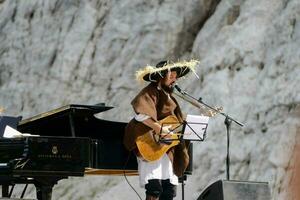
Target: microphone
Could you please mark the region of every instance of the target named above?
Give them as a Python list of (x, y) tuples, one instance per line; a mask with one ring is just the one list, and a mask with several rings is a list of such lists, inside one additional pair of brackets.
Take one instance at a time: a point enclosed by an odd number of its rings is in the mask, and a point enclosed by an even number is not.
[(175, 82), (174, 87), (177, 91), (181, 93), (182, 91), (180, 87), (179, 87)]

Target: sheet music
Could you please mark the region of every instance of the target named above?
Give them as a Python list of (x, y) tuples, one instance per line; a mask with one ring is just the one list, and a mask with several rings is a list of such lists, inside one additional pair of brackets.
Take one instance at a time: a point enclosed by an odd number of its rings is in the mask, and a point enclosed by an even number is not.
[(5, 138), (9, 138), (22, 137), (22, 133), (21, 133), (13, 128), (7, 125), (4, 132), (3, 137)]
[(209, 118), (208, 116), (192, 115), (187, 115), (186, 122), (187, 123), (185, 127), (184, 132), (183, 139), (186, 140), (203, 140), (205, 136), (208, 124)]
[(16, 138), (20, 137), (33, 136), (40, 136), (38, 135), (34, 135), (26, 133), (22, 133), (11, 127), (7, 125), (4, 132), (3, 137), (6, 138)]

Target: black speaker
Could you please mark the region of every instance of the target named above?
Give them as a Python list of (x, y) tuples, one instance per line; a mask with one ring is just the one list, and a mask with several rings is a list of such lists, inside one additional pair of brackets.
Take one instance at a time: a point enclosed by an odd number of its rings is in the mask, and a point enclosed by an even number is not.
[(201, 194), (198, 198), (197, 200), (271, 200), (270, 191), (268, 184), (269, 183), (263, 182), (254, 182), (240, 181), (236, 181), (218, 180), (206, 188)]

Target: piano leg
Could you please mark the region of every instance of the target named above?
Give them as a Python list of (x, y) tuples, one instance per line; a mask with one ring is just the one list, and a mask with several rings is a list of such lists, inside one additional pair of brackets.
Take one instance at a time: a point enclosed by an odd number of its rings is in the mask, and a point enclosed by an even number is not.
[(9, 197), (9, 185), (5, 184), (3, 184), (2, 187), (2, 197)]
[(36, 186), (37, 198), (39, 200), (51, 200), (52, 195), (52, 191), (53, 185), (52, 186), (50, 185), (34, 185)]
[(51, 200), (52, 196), (52, 190), (53, 186), (57, 183), (57, 181), (62, 179), (62, 177), (54, 177), (48, 178), (49, 177), (42, 179), (35, 179), (35, 183), (34, 184), (36, 188), (37, 195), (37, 199), (40, 200)]

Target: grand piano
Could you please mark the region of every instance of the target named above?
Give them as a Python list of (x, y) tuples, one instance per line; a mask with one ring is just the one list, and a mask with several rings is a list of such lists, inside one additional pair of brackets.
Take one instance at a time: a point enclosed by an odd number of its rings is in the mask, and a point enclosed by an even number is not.
[[(0, 138), (0, 185), (2, 185), (2, 197), (9, 197), (15, 184), (23, 183), (28, 184), (34, 184), (37, 192), (37, 199), (42, 200), (51, 200), (52, 188), (59, 180), (67, 178), (70, 176), (99, 175), (138, 175), (136, 158), (133, 153), (127, 151), (123, 145), (123, 137), (124, 129), (127, 123), (104, 120), (94, 117), (95, 114), (109, 110), (113, 108), (102, 103), (94, 105), (77, 105), (73, 104), (64, 106), (36, 116), (20, 121), (16, 129), (22, 133), (27, 133), (39, 136), (33, 136), (17, 138)], [(192, 146), (190, 146), (190, 165), (184, 174), (192, 174)], [(23, 196), (26, 188), (21, 196)], [(9, 185), (11, 188), (9, 192)]]

